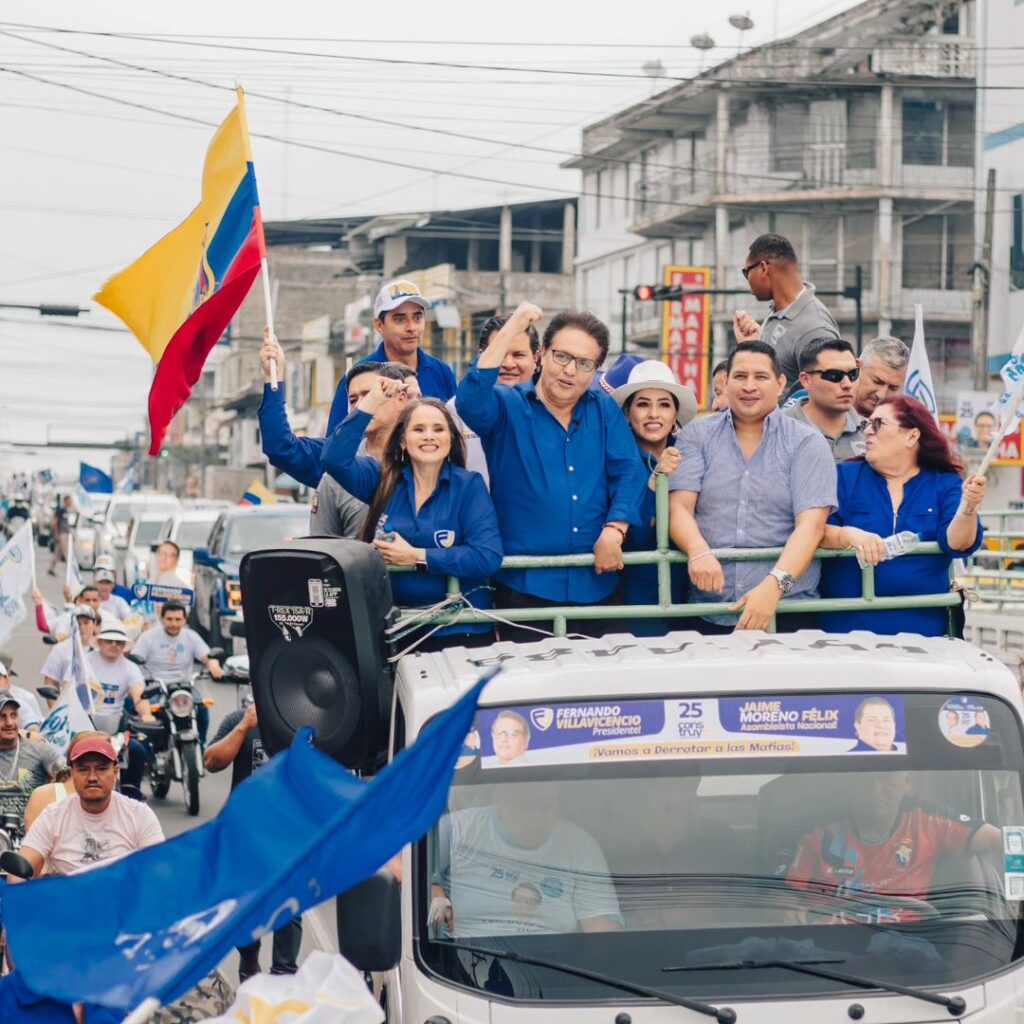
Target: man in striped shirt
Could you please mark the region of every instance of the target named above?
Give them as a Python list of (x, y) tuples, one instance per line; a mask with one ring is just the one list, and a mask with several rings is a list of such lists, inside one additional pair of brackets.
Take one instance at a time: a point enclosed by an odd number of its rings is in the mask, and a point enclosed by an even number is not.
[[(728, 357), (727, 410), (687, 423), (678, 438), (683, 463), (670, 480), (670, 533), (675, 544), (688, 555), (692, 603), (723, 603), (723, 613), (695, 620), (695, 628), (709, 634), (768, 627), (781, 597), (816, 598), (820, 567), (811, 558), (822, 537), (827, 519), (837, 504), (837, 476), (830, 448), (818, 429), (782, 414), (777, 403), (786, 386), (774, 349), (766, 342), (754, 341), (740, 346)], [(723, 548), (783, 547), (778, 560), (720, 564), (712, 551)], [(801, 613), (779, 616), (778, 629), (815, 628), (817, 617)]]

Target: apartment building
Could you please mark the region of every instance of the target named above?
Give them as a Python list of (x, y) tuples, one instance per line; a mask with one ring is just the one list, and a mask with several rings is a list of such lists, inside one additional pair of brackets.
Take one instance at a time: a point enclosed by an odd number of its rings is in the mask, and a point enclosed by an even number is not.
[[(630, 350), (658, 346), (661, 330), (661, 305), (627, 300), (623, 322), (622, 290), (662, 281), (665, 266), (709, 266), (711, 289), (745, 289), (740, 271), (750, 240), (766, 231), (781, 232), (794, 242), (806, 277), (821, 291), (840, 292), (854, 284), (861, 267), (863, 340), (888, 332), (911, 340), (915, 302), (924, 306), (933, 374), (943, 404), (952, 404), (956, 390), (971, 386), (972, 265), (974, 261), (975, 143), (975, 14), (973, 1), (868, 0), (793, 37), (750, 50), (584, 129), (580, 155), (564, 165), (582, 171), (576, 272), (578, 300), (606, 320)], [(731, 313), (741, 307), (760, 317), (767, 311), (747, 294), (714, 296), (711, 301), (711, 341), (702, 359), (720, 359), (731, 346)], [(847, 337), (854, 341), (856, 306), (850, 298), (824, 297)]]

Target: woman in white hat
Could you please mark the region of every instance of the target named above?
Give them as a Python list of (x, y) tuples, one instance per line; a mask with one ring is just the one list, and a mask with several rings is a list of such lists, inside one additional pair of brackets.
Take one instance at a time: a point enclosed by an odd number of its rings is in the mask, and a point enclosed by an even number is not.
[[(672, 370), (660, 360), (646, 360), (633, 367), (626, 382), (611, 393), (623, 411), (637, 441), (638, 457), (645, 462), (651, 474), (641, 514), (641, 525), (630, 530), (626, 548), (635, 551), (652, 551), (656, 549), (655, 516), (655, 477), (675, 472), (680, 463), (680, 455), (674, 444), (675, 432), (696, 416), (697, 402), (692, 390), (680, 384)], [(657, 568), (653, 565), (626, 567), (622, 574), (622, 599), (626, 604), (658, 604)], [(655, 636), (667, 633), (673, 624), (669, 619), (642, 619), (629, 622), (630, 631), (637, 635)], [(683, 603), (686, 578), (681, 565), (672, 565), (672, 603)]]

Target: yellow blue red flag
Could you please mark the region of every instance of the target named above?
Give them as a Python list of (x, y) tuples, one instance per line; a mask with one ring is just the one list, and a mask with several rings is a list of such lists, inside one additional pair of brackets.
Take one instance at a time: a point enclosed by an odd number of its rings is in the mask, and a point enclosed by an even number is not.
[(158, 455), (168, 424), (188, 398), (201, 373), (206, 358), (223, 333), (259, 273), (266, 249), (242, 89), (237, 89), (237, 104), (219, 127), (207, 151), (203, 169), (201, 201), (186, 219), (124, 270), (110, 278), (94, 298), (124, 321), (157, 365), (148, 401), (151, 436), (150, 455)]
[(252, 505), (271, 504), (280, 502), (278, 496), (268, 489), (258, 478), (254, 478), (237, 504), (244, 505)]

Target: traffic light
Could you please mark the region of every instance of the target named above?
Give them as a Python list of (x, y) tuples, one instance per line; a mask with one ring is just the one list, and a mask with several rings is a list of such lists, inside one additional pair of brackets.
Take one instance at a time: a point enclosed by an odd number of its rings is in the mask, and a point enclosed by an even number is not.
[(633, 290), (633, 295), (636, 300), (641, 301), (654, 301), (667, 299), (677, 290), (674, 286), (668, 285), (638, 285)]

